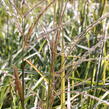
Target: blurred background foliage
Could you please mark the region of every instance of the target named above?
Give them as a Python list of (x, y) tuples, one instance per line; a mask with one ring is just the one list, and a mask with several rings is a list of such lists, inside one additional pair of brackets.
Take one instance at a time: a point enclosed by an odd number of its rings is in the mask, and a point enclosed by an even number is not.
[[(21, 65), (23, 58), (26, 62), (25, 71), (25, 99), (24, 103), (25, 105), (25, 109), (81, 109), (108, 109), (109, 105), (109, 86), (109, 38), (109, 0), (1, 0), (0, 3), (0, 109), (19, 109), (23, 108), (21, 99), (19, 94), (19, 90), (15, 88), (18, 84), (15, 83), (16, 78), (14, 74), (14, 70), (13, 65), (17, 67), (19, 77), (18, 81), (21, 81), (22, 74), (22, 70)], [(99, 19), (102, 18), (102, 20)]]

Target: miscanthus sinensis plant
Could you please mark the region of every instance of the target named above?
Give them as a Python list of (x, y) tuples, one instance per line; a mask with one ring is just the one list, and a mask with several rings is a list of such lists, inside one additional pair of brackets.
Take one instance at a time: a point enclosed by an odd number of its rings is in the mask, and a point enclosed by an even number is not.
[(0, 109), (80, 109), (107, 109), (109, 106), (109, 94), (108, 90), (109, 74), (109, 28), (108, 29), (109, 23), (109, 4), (107, 0), (96, 1), (92, 0), (1, 0), (0, 3), (0, 54)]

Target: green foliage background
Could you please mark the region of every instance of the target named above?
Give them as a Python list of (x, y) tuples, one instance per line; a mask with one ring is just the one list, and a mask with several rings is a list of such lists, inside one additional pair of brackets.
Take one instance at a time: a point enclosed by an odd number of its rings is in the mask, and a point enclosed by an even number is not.
[[(108, 0), (52, 0), (44, 0), (40, 1), (36, 0), (26, 0), (23, 4), (21, 0), (2, 0), (0, 3), (0, 109), (23, 109), (21, 108), (30, 109), (37, 109), (35, 108), (42, 109), (108, 109), (109, 105), (109, 89), (108, 85), (109, 81), (109, 16), (109, 4)], [(24, 83), (25, 85), (24, 92), (25, 97), (24, 104), (24, 108), (21, 104), (21, 99), (16, 88), (15, 79), (13, 65), (17, 67), (19, 74), (19, 81), (23, 80), (22, 79), (22, 71), (21, 64), (23, 63), (22, 58), (26, 63), (24, 71), (25, 73)]]

